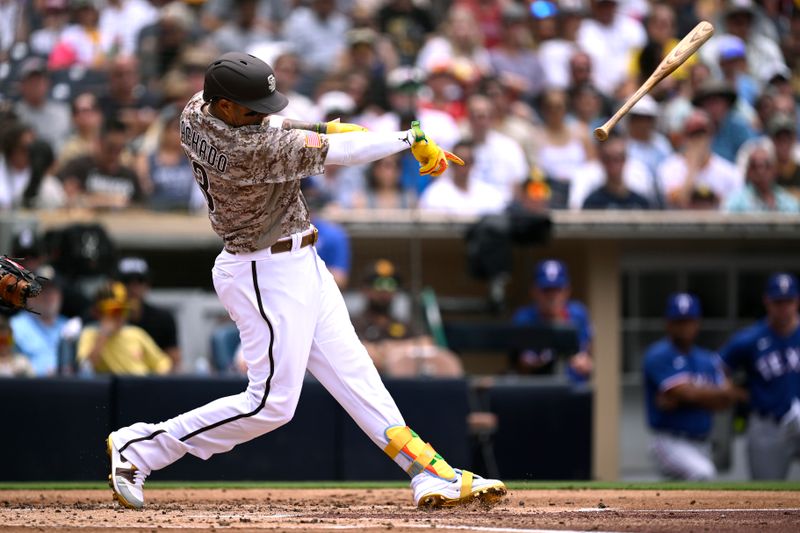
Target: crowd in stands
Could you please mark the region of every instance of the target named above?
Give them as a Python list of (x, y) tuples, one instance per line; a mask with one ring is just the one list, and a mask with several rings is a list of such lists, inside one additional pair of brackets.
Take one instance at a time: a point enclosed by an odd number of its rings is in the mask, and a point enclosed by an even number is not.
[[(462, 152), (469, 164), (438, 179), (419, 176), (416, 163), (408, 153), (360, 168), (332, 168), (310, 180), (325, 193), (324, 203), (344, 208), (414, 208), (451, 213), (483, 214), (497, 212), (512, 202), (535, 209), (717, 209), (736, 212), (800, 210), (800, 152), (797, 97), (800, 84), (800, 10), (790, 1), (723, 0), (707, 2), (624, 0), (139, 0), (0, 0), (0, 145), (0, 207), (122, 209), (134, 206), (163, 210), (202, 211), (205, 205), (180, 146), (178, 122), (181, 108), (202, 87), (205, 68), (219, 53), (244, 50), (274, 65), (279, 89), (290, 97), (284, 115), (310, 122), (338, 118), (378, 131), (404, 129), (416, 118), (442, 147)], [(701, 18), (714, 22), (717, 33), (701, 50), (639, 103), (615, 131), (616, 141), (598, 145), (590, 136)]]

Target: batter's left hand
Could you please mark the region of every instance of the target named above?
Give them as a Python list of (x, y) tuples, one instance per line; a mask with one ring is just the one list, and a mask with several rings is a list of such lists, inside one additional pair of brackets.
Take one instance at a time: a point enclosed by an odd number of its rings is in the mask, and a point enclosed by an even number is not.
[(411, 151), (415, 158), (420, 164), (420, 175), (430, 175), (435, 177), (441, 175), (448, 167), (448, 160), (460, 165), (464, 166), (464, 161), (454, 154), (441, 148), (431, 139), (427, 138), (421, 129), (418, 120), (412, 123), (412, 130), (414, 134), (414, 141), (411, 146)]

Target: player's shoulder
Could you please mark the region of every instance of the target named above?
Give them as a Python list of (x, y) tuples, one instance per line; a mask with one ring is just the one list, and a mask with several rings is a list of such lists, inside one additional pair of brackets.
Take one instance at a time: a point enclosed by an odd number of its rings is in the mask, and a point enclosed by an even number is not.
[(676, 356), (677, 352), (669, 339), (665, 337), (648, 346), (645, 352), (644, 361), (645, 367), (649, 365), (655, 364), (665, 359), (670, 359)]
[(577, 300), (569, 300), (567, 304), (567, 310), (571, 318), (576, 319), (583, 319), (588, 320), (589, 315), (588, 310), (585, 305), (581, 302)]
[(735, 332), (730, 341), (729, 344), (744, 346), (754, 344), (761, 338), (765, 336), (772, 336), (772, 333), (765, 320), (761, 320)]
[(538, 319), (538, 313), (537, 309), (535, 305), (527, 305), (518, 308), (514, 313), (512, 319), (516, 324), (525, 323), (535, 323)]

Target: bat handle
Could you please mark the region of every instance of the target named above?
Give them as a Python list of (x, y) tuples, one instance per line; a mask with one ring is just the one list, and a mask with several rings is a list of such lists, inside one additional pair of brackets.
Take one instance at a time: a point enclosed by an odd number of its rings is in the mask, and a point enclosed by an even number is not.
[(605, 141), (608, 137), (610, 128), (615, 124), (611, 124), (610, 121), (595, 129), (593, 133), (596, 139), (600, 141)]

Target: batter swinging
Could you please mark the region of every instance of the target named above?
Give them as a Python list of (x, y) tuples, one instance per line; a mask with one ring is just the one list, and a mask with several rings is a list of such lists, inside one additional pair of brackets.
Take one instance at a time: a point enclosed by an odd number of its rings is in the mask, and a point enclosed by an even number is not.
[(353, 330), (341, 293), (313, 246), (316, 236), (300, 187), (300, 178), (323, 173), (324, 164), (355, 165), (377, 160), (411, 147), (421, 166), (420, 172), (438, 175), (446, 169), (448, 160), (460, 162), (454, 155), (444, 151), (417, 129), (391, 133), (364, 133), (359, 126), (329, 122), (329, 135), (295, 129), (275, 115), (269, 118), (270, 127), (261, 122), (286, 107), (288, 99), (277, 90), (272, 67), (250, 55), (235, 52), (221, 56), (207, 67), (203, 94), (197, 93), (184, 108), (180, 122), (182, 145), (192, 165), (198, 183), (206, 197), (211, 225), (225, 242), (212, 270), (215, 290), (239, 330), (250, 383), (245, 392), (216, 401), (161, 423), (138, 423), (111, 433), (106, 444), (111, 458), (110, 484), (120, 505), (137, 509), (144, 505), (143, 484), (148, 474), (172, 463), (188, 453), (204, 459), (280, 427), (292, 418), (299, 399), (305, 370), (309, 370), (350, 414), (362, 430), (410, 475), (415, 504), (421, 507), (451, 506), (473, 501), (494, 503), (507, 493), (502, 481), (486, 479), (452, 467), (404, 423), (402, 415), (382, 383), (372, 361)]

